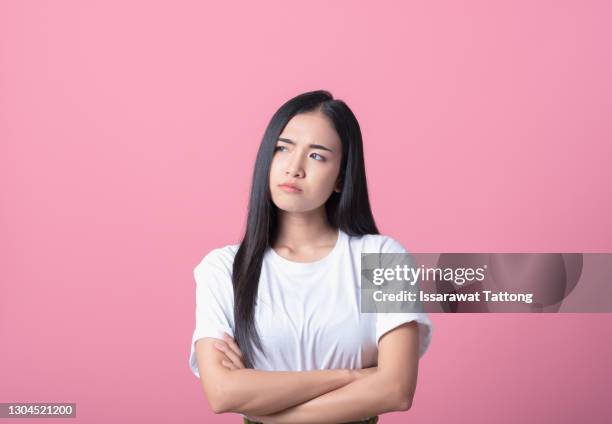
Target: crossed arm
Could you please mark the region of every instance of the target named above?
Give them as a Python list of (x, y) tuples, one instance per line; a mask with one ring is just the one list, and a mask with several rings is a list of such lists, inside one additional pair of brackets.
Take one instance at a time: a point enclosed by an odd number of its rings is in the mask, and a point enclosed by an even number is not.
[[(202, 338), (196, 344), (196, 355), (201, 375), (202, 386), (214, 413), (235, 412), (249, 416), (253, 420), (268, 423), (335, 423), (359, 420), (384, 413), (409, 409), (415, 392), (418, 368), (418, 325), (414, 322), (409, 322), (393, 329), (379, 339), (378, 366), (362, 370), (339, 369), (291, 372), (279, 371), (263, 371), (243, 368), (241, 358), (242, 354), (234, 340), (226, 334), (225, 341), (213, 338)], [(214, 347), (215, 343), (220, 343), (221, 349)]]

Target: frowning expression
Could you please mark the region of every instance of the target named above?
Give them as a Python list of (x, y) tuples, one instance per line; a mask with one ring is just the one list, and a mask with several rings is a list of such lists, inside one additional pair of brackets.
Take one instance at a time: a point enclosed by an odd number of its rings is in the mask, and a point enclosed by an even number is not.
[(342, 155), (342, 147), (341, 140), (329, 119), (319, 111), (297, 114), (288, 122), (277, 140), (269, 176), (272, 201), (280, 209), (291, 212), (304, 212), (316, 209), (326, 202), (334, 190), (339, 191), (340, 185), (338, 180)]

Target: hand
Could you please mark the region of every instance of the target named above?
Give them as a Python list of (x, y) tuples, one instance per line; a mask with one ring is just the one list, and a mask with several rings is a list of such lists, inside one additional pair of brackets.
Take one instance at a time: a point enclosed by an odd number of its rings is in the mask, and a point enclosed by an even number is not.
[(231, 336), (224, 331), (224, 342), (219, 341), (214, 344), (216, 348), (225, 354), (225, 359), (222, 360), (222, 365), (231, 370), (244, 369), (245, 367), (242, 361), (243, 356), (237, 344)]
[(355, 380), (357, 380), (366, 376), (371, 375), (377, 371), (377, 365), (372, 367), (360, 369), (352, 369), (353, 375)]

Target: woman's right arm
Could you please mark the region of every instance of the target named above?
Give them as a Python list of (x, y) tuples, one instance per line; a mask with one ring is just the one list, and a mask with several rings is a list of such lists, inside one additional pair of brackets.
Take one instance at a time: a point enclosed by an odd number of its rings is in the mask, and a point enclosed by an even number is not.
[(359, 373), (352, 370), (344, 369), (302, 371), (266, 371), (243, 368), (244, 369), (229, 370), (220, 362), (226, 358), (225, 354), (214, 347), (214, 343), (222, 340), (214, 338), (207, 337), (197, 340), (195, 347), (197, 361), (203, 389), (213, 412), (218, 413), (230, 412), (241, 413), (245, 415), (269, 415), (310, 400), (351, 383), (359, 377)]

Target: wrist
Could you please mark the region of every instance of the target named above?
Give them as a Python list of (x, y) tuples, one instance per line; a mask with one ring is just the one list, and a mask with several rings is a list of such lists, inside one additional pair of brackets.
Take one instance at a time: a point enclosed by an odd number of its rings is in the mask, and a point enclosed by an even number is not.
[(359, 378), (359, 374), (358, 370), (354, 369), (346, 369), (348, 383), (350, 383), (357, 380)]

